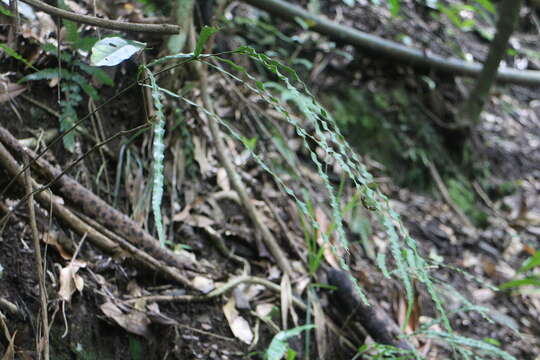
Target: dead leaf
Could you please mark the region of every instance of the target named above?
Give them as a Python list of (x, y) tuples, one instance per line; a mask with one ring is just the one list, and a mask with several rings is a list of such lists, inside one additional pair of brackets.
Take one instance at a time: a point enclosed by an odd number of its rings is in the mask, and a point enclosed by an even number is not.
[(289, 312), (290, 312), (292, 318), (295, 326), (298, 326), (298, 317), (294, 309), (292, 300), (293, 298), (292, 288), (289, 276), (286, 274), (284, 274), (281, 281), (281, 304), (282, 326), (283, 330), (288, 328), (287, 320)]
[(18, 84), (5, 81), (0, 81), (0, 104), (1, 104), (8, 101), (13, 99), (17, 96), (23, 93), (27, 88), (25, 85)]
[[(179, 212), (174, 214), (172, 218), (173, 222), (185, 222), (193, 226), (198, 226), (195, 221), (188, 222), (191, 217), (198, 216), (191, 214), (191, 210), (196, 209), (200, 210), (205, 204), (205, 199), (202, 197), (197, 197), (192, 201), (186, 204), (186, 206)], [(207, 222), (206, 218), (199, 221), (203, 225)], [(199, 227), (205, 227), (201, 226)]]
[(239, 314), (235, 307), (235, 300), (232, 296), (227, 303), (223, 307), (223, 311), (226, 318), (228, 322), (230, 328), (235, 337), (247, 344), (251, 343), (253, 339), (253, 332), (252, 332), (248, 322), (242, 317)]
[(320, 359), (328, 359), (328, 338), (327, 327), (325, 318), (323, 310), (318, 297), (314, 292), (309, 292), (314, 296), (311, 296), (315, 329), (315, 333), (317, 348), (319, 355)]
[(193, 137), (194, 153), (194, 158), (199, 165), (200, 172), (204, 178), (210, 175), (212, 171), (212, 167), (209, 162), (207, 153), (206, 140), (196, 136)]
[(146, 306), (147, 310), (147, 312), (146, 313), (153, 324), (154, 323), (164, 325), (178, 325), (177, 321), (165, 315), (160, 312), (159, 305), (156, 303), (152, 303)]
[(60, 284), (60, 288), (58, 292), (59, 297), (64, 301), (70, 302), (72, 296), (77, 289), (80, 292), (82, 292), (84, 285), (84, 281), (82, 277), (77, 274), (80, 268), (86, 267), (86, 262), (79, 260), (73, 260), (65, 267), (61, 269), (59, 279)]
[[(340, 269), (339, 262), (336, 257), (336, 255), (342, 257), (343, 255), (342, 253), (336, 254), (332, 253), (331, 244), (334, 240), (333, 233), (329, 234), (332, 225), (330, 221), (324, 212), (318, 206), (315, 210), (315, 215), (317, 222), (319, 225), (319, 231), (317, 239), (318, 246), (324, 247), (323, 255), (327, 262), (335, 269)], [(328, 238), (328, 241), (324, 241), (323, 234), (327, 234)]]
[(217, 183), (223, 191), (230, 191), (231, 189), (229, 180), (225, 169), (224, 168), (220, 168), (217, 173)]
[(148, 326), (151, 322), (144, 312), (135, 310), (125, 313), (117, 306), (113, 302), (108, 301), (100, 306), (100, 308), (105, 315), (116, 322), (116, 323), (127, 331), (131, 333), (145, 337), (148, 337), (149, 333)]
[(271, 303), (263, 303), (261, 304), (257, 304), (255, 311), (256, 311), (257, 315), (258, 315), (262, 318), (269, 317), (275, 305)]
[(253, 298), (263, 291), (264, 291), (265, 287), (261, 285), (251, 285), (241, 284), (233, 290), (233, 295), (235, 298), (237, 308), (242, 309), (251, 309), (250, 302)]
[(213, 290), (215, 287), (213, 280), (210, 279), (202, 276), (196, 276), (192, 281), (192, 285), (197, 289), (206, 294)]
[[(142, 290), (138, 284), (137, 284), (136, 280), (133, 279), (128, 282), (127, 289), (129, 295), (133, 297), (140, 297), (143, 295)], [(134, 303), (133, 307), (138, 310), (144, 310), (146, 306), (146, 301), (143, 299), (139, 299)]]
[(205, 228), (210, 226), (214, 224), (213, 220), (203, 215), (192, 214), (184, 220), (185, 223), (194, 227)]
[(275, 266), (270, 266), (268, 270), (268, 274), (267, 279), (270, 280), (275, 280), (280, 278), (281, 274), (279, 267)]
[(70, 9), (72, 11), (79, 14), (87, 14), (87, 10), (83, 7), (78, 4), (74, 1), (70, 0), (64, 0), (65, 5), (67, 5)]
[(305, 275), (300, 276), (300, 278), (295, 279), (295, 284), (294, 289), (295, 287), (295, 293), (299, 295), (302, 295), (312, 280), (309, 275), (305, 274)]
[(64, 248), (59, 242), (58, 240), (59, 234), (57, 231), (51, 230), (46, 233), (43, 234), (43, 242), (54, 247), (58, 252), (63, 259), (67, 260), (71, 260), (72, 256), (71, 254), (67, 252)]
[(40, 39), (42, 43), (43, 42), (48, 38), (50, 34), (54, 33), (56, 30), (56, 25), (54, 21), (50, 15), (44, 12), (36, 12), (36, 16), (38, 20), (39, 26), (39, 41)]

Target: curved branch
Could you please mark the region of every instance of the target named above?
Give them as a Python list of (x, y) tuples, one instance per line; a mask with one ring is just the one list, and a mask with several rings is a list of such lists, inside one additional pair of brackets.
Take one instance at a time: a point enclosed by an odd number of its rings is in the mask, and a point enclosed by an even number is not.
[[(431, 69), (456, 75), (478, 77), (482, 69), (482, 64), (477, 62), (468, 62), (455, 58), (445, 58), (437, 55), (427, 54), (423, 51), (405, 46), (337, 23), (322, 17), (314, 15), (298, 6), (293, 5), (281, 0), (244, 0), (244, 2), (292, 22), (298, 17), (314, 23), (312, 29), (335, 40), (351, 44), (363, 50), (366, 54), (378, 56), (387, 59), (399, 60), (412, 66)], [(514, 69), (500, 68), (497, 73), (496, 81), (528, 85), (540, 85), (540, 71), (534, 71), (528, 70), (522, 71)]]
[(58, 8), (47, 4), (39, 0), (21, 0), (24, 2), (34, 7), (51, 15), (57, 16), (80, 23), (105, 28), (133, 32), (144, 32), (168, 34), (178, 34), (180, 31), (180, 27), (176, 25), (166, 24), (147, 24), (123, 22), (106, 19), (97, 18), (97, 17), (79, 14), (64, 10)]

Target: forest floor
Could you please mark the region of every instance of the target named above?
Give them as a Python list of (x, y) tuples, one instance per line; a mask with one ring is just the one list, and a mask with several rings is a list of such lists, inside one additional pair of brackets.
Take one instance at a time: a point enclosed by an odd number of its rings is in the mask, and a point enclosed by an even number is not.
[[(178, 254), (189, 252), (204, 271), (188, 272), (199, 293), (166, 279), (161, 272), (143, 267), (125, 251), (106, 252), (55, 216), (50, 217), (46, 205), (37, 206), (38, 227), (50, 244), (43, 246), (49, 305), (51, 359), (215, 359), (260, 358), (283, 323), (291, 328), (305, 320), (305, 313), (293, 308), (290, 288), (303, 299), (318, 299), (323, 310), (339, 324), (326, 288), (311, 287), (306, 239), (312, 236), (320, 246), (321, 235), (309, 232), (294, 203), (271, 176), (260, 167), (242, 144), (225, 136), (226, 150), (262, 219), (284, 249), (296, 277), (285, 277), (264, 242), (260, 229), (251, 223), (222, 166), (205, 114), (168, 99), (165, 171), (166, 189), (162, 207), (169, 247)], [(436, 151), (431, 154), (427, 142), (403, 150), (427, 153), (429, 159), (417, 173), (410, 169), (419, 164), (399, 157), (395, 151), (364, 152), (368, 140), (355, 133), (363, 127), (346, 127), (344, 131), (418, 245), (419, 252), (434, 265), (432, 271), (456, 334), (493, 344), (518, 359), (534, 359), (540, 352), (540, 297), (534, 287), (500, 292), (495, 287), (520, 276), (516, 271), (540, 246), (540, 105), (535, 88), (512, 85), (497, 86), (473, 135), (446, 128), (470, 88), (470, 80), (417, 71), (385, 59), (368, 58), (349, 46), (335, 45), (317, 34), (302, 32), (276, 20), (276, 26), (286, 34), (306, 37), (297, 48), (297, 57), (311, 61), (310, 71), (299, 71), (311, 89), (332, 111), (345, 116), (334, 100), (337, 96), (375, 109), (361, 112), (366, 121), (380, 120), (394, 131), (411, 119), (428, 122), (435, 117), (443, 148), (455, 151), (465, 144), (464, 137), (475, 139), (472, 152), (486, 175), (472, 181), (474, 207), (465, 222), (441, 193), (449, 188), (436, 182), (439, 174), (448, 174)], [(21, 205), (11, 215), (0, 237), (0, 355), (5, 359), (36, 359), (36, 342), (43, 330), (40, 321), (40, 300), (32, 235), (26, 205)], [(86, 157), (67, 173), (153, 235), (155, 231), (151, 210), (152, 136), (148, 131), (124, 140), (116, 139)], [(278, 112), (264, 107), (255, 96), (218, 73), (209, 74), (209, 87), (216, 112), (249, 138), (257, 137), (257, 148), (267, 159), (276, 160), (285, 153), (261, 122), (272, 122), (284, 138), (302, 178), (293, 190), (311, 193), (313, 213), (321, 229), (332, 233), (331, 211), (324, 184), (294, 129)], [(321, 13), (337, 21), (381, 37), (409, 44), (445, 56), (456, 56), (450, 49), (458, 48), (481, 61), (490, 45), (479, 33), (491, 27), (480, 21), (472, 31), (449, 31), (453, 26), (446, 17), (434, 18), (430, 9), (409, 1), (401, 1), (400, 17), (393, 17), (386, 8), (360, 1), (352, 8), (333, 0), (320, 2)], [(389, 238), (367, 208), (344, 214), (344, 223), (350, 243), (350, 253), (335, 254), (325, 251), (316, 282), (327, 283), (322, 268), (338, 266), (338, 254), (346, 260), (361, 286), (391, 319), (410, 333), (438, 316), (426, 288), (415, 281), (414, 318), (404, 327), (407, 298), (402, 283), (383, 277), (374, 254), (390, 252)], [(47, 131), (58, 129), (56, 81), (34, 81), (10, 99), (0, 97), (0, 125), (37, 152), (42, 148)], [(113, 100), (85, 123), (70, 152), (61, 141), (50, 147), (43, 158), (61, 170), (107, 137), (147, 122), (143, 91), (135, 87)], [(32, 32), (32, 26), (45, 26), (43, 19), (23, 22), (18, 50), (39, 69), (56, 67), (56, 57), (40, 48), (54, 33)], [(540, 44), (530, 40), (539, 36), (534, 10), (524, 8), (520, 27), (511, 39), (512, 48), (540, 51)], [(260, 284), (243, 286), (211, 298), (188, 298), (221, 287), (232, 278), (250, 274), (282, 285), (280, 293)], [(135, 66), (129, 62), (108, 73), (115, 79), (114, 87), (100, 87), (101, 100), (113, 96), (137, 77)], [(429, 359), (452, 357), (449, 344), (426, 337), (410, 341)], [(258, 32), (245, 33), (239, 28), (224, 27), (215, 44), (222, 50), (234, 48), (239, 36), (249, 45)], [(4, 57), (0, 66), (3, 84), (12, 84), (30, 72), (21, 62)], [(4, 214), (22, 198), (25, 189), (17, 182), (0, 197), (0, 215)], [(337, 167), (329, 170), (331, 183), (341, 191), (343, 200), (356, 196), (351, 183), (341, 184), (343, 172)], [(351, 358), (351, 350), (328, 332), (328, 346), (336, 351), (328, 359)], [(184, 80), (192, 99), (202, 98), (190, 69), (174, 74)], [(261, 16), (247, 5), (233, 1), (225, 14)], [(425, 139), (418, 129), (403, 126), (398, 141)], [(540, 69), (537, 58), (515, 55), (513, 65)], [(0, 164), (0, 192), (13, 177)], [(79, 118), (95, 108), (89, 99), (77, 106)], [(303, 358), (305, 337), (289, 343)], [(324, 339), (317, 337), (309, 351), (319, 350)], [(383, 99), (385, 106), (377, 106), (377, 94), (394, 94)], [(67, 199), (60, 199), (77, 215), (80, 210)], [(8, 27), (1, 27), (2, 44), (7, 42)], [(131, 299), (153, 295), (165, 296), (160, 300)], [(70, 288), (68, 298), (61, 300), (60, 289)], [(72, 252), (80, 245), (76, 269)], [(148, 41), (158, 49), (162, 40), (153, 38)], [(418, 181), (427, 187), (404, 186)], [(20, 163), (22, 155), (8, 149)], [(45, 176), (32, 171), (41, 184)], [(162, 80), (175, 87), (172, 77)], [(359, 92), (348, 93), (343, 84)], [(369, 147), (384, 146), (370, 141)], [(317, 325), (321, 315), (313, 314)]]

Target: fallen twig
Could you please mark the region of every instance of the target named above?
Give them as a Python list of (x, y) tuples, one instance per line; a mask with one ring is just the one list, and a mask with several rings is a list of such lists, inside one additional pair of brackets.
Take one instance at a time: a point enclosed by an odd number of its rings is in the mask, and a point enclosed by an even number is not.
[(24, 2), (34, 7), (51, 15), (53, 15), (80, 23), (109, 29), (133, 32), (143, 32), (169, 34), (178, 34), (181, 30), (178, 25), (166, 24), (151, 24), (133, 23), (117, 21), (79, 14), (64, 10), (58, 8), (47, 4), (39, 0), (21, 0)]
[[(121, 237), (101, 227), (95, 222), (88, 217), (84, 217), (85, 222), (63, 205), (48, 192), (40, 192), (35, 195), (39, 202), (46, 208), (52, 207), (54, 214), (67, 224), (79, 234), (88, 234), (88, 239), (95, 245), (109, 253), (114, 254), (118, 254), (123, 250), (130, 254), (135, 260), (147, 267), (158, 272), (164, 276), (191, 288), (194, 288), (188, 278), (177, 269), (166, 265), (157, 259), (144, 252)], [(17, 174), (20, 168), (16, 161), (3, 145), (0, 141), (0, 164), (7, 170), (10, 175)], [(37, 188), (38, 184), (31, 178), (33, 188)]]
[[(46, 177), (55, 181), (61, 194), (67, 199), (80, 206), (85, 214), (98, 220), (104, 225), (110, 229), (115, 231), (143, 250), (157, 259), (162, 260), (180, 270), (188, 268), (196, 268), (196, 265), (189, 257), (176, 254), (165, 248), (161, 248), (158, 241), (127, 216), (110, 206), (90, 191), (81, 185), (76, 181), (51, 165), (45, 160), (40, 158), (35, 162), (39, 169)], [(26, 153), (32, 156), (36, 155), (28, 149), (23, 148), (13, 136), (5, 129), (0, 126), (0, 141), (7, 145), (16, 152), (21, 154)], [(33, 191), (41, 194), (42, 192)]]
[(430, 161), (428, 161), (427, 164), (431, 174), (442, 196), (445, 201), (452, 209), (461, 221), (463, 226), (464, 225), (471, 229), (475, 229), (474, 225), (470, 221), (456, 204), (452, 200), (445, 185), (438, 172), (434, 164)]
[(371, 305), (366, 305), (357, 293), (347, 273), (339, 270), (332, 269), (327, 272), (329, 284), (337, 287), (334, 306), (341, 312), (358, 320), (366, 331), (376, 342), (412, 351), (413, 347), (406, 340), (399, 338), (402, 336), (398, 326), (392, 320), (379, 306), (371, 301)]
[[(47, 296), (44, 273), (44, 265), (38, 231), (35, 213), (33, 192), (30, 171), (29, 167), (25, 172), (25, 189), (28, 196), (27, 202), (29, 218), (34, 247), (36, 273), (38, 279), (40, 298), (41, 311), (42, 329), (42, 340), (37, 342), (37, 354), (43, 354), (44, 360), (49, 360), (50, 356), (49, 343), (49, 326), (48, 315)], [(28, 162), (28, 156), (25, 156), (25, 157)]]

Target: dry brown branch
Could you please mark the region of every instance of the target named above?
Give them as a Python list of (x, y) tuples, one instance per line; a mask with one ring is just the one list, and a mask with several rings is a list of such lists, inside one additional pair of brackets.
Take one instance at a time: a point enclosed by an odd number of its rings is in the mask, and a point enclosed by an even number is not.
[(145, 252), (139, 249), (131, 244), (123, 238), (110, 231), (95, 221), (88, 217), (81, 214), (82, 219), (93, 228), (104, 234), (115, 243), (119, 245), (124, 250), (130, 254), (137, 261), (149, 268), (156, 271), (164, 276), (184, 285), (190, 288), (194, 288), (192, 284), (186, 276), (184, 275), (177, 269), (166, 265)]
[[(423, 50), (410, 47), (363, 32), (352, 27), (339, 24), (324, 17), (313, 14), (303, 8), (283, 0), (242, 0), (253, 6), (266, 11), (275, 16), (280, 17), (298, 25), (296, 19), (300, 18), (311, 23), (310, 30), (318, 32), (342, 43), (348, 43), (363, 51), (361, 53), (378, 58), (382, 57), (392, 59), (412, 66), (431, 69), (459, 76), (459, 75), (477, 77), (483, 69), (482, 64), (477, 62), (469, 62), (453, 57), (444, 57), (427, 53)], [(538, 85), (540, 81), (540, 71), (534, 70), (521, 70), (500, 67), (496, 74), (496, 80), (500, 82), (506, 82), (525, 85)]]
[(99, 18), (92, 16), (78, 14), (49, 5), (39, 0), (21, 0), (24, 2), (34, 7), (51, 15), (58, 16), (62, 18), (89, 25), (116, 30), (135, 32), (162, 33), (163, 34), (178, 34), (181, 30), (179, 26), (170, 24), (147, 24), (123, 22)]
[[(41, 158), (37, 159), (35, 155), (32, 151), (21, 146), (19, 142), (4, 128), (0, 127), (0, 141), (11, 148), (15, 153), (21, 154), (26, 153), (33, 158), (38, 169), (46, 178), (52, 179), (49, 184), (54, 183), (63, 197), (80, 207), (87, 216), (97, 219), (105, 226), (129, 240), (130, 242), (157, 259), (165, 261), (168, 265), (173, 266), (180, 270), (188, 268), (195, 269), (198, 267), (193, 260), (188, 257), (174, 253), (166, 248), (160, 247), (158, 241), (129, 217), (112, 207), (92, 192), (81, 185), (72, 178), (66, 175), (65, 171), (61, 171), (55, 168), (45, 160)], [(37, 190), (50, 187), (48, 185)]]
[(452, 209), (461, 221), (462, 225), (466, 226), (471, 229), (475, 228), (474, 226), (461, 210), (452, 200), (445, 185), (438, 172), (434, 164), (430, 161), (428, 161), (428, 167), (432, 176), (434, 179), (439, 190), (445, 201)]
[(11, 314), (16, 316), (23, 320), (25, 319), (25, 315), (23, 311), (15, 304), (8, 300), (0, 297), (0, 308), (10, 313)]
[[(241, 284), (256, 284), (261, 285), (269, 289), (278, 294), (281, 292), (281, 286), (265, 279), (253, 276), (239, 276), (230, 280), (225, 284), (205, 295), (158, 295), (138, 297), (126, 300), (127, 303), (133, 303), (140, 300), (144, 301), (167, 302), (197, 302), (208, 301), (216, 297), (224, 294), (232, 290), (237, 286)], [(307, 307), (303, 301), (293, 295), (292, 303), (302, 311), (306, 311)]]
[(44, 360), (49, 360), (50, 356), (49, 343), (49, 326), (48, 315), (47, 296), (44, 273), (44, 264), (41, 249), (40, 242), (35, 213), (33, 192), (30, 171), (29, 167), (25, 172), (25, 189), (28, 196), (27, 202), (29, 218), (34, 247), (36, 273), (37, 275), (39, 287), (43, 338), (37, 344), (38, 348), (36, 350), (38, 354), (43, 354)]
[[(52, 206), (53, 211), (63, 222), (67, 224), (74, 230), (81, 235), (87, 233), (90, 241), (97, 246), (109, 253), (114, 254), (120, 253), (121, 249), (130, 254), (136, 261), (149, 268), (158, 272), (164, 276), (189, 287), (193, 288), (191, 282), (178, 269), (168, 266), (141, 250), (131, 244), (121, 237), (103, 228), (98, 224), (87, 217), (83, 221), (69, 209), (62, 205), (60, 201), (47, 192), (40, 192), (35, 195), (42, 206), (48, 208)], [(21, 169), (14, 158), (0, 142), (0, 164), (12, 175), (17, 174)], [(39, 187), (35, 181), (31, 179), (33, 188)]]
[[(65, 175), (58, 178), (58, 183), (60, 191), (65, 198), (81, 206), (87, 216), (97, 219), (102, 222), (104, 226), (117, 232), (142, 249), (136, 247), (126, 242), (123, 247), (131, 253), (135, 253), (139, 250), (149, 253), (157, 261), (162, 260), (177, 269), (170, 270), (168, 266), (163, 265), (164, 269), (168, 269), (175, 279), (189, 286), (190, 284), (186, 277), (179, 274), (185, 268), (195, 266), (192, 260), (184, 256), (180, 256), (164, 248), (160, 248), (156, 240), (128, 217), (108, 205), (91, 192), (74, 180)], [(6, 144), (16, 152), (21, 154), (27, 152), (30, 156), (34, 155), (31, 151), (22, 147), (8, 131), (0, 127), (0, 141)], [(80, 233), (88, 232), (90, 236), (101, 242), (102, 247), (109, 248), (117, 247), (114, 243), (90, 226), (79, 225), (84, 229), (79, 228)], [(49, 178), (57, 178), (60, 172), (43, 159), (39, 159), (36, 163), (42, 173)], [(76, 224), (76, 216), (66, 210), (65, 216)], [(16, 174), (19, 169), (16, 164), (9, 170), (11, 174)], [(53, 201), (54, 210), (63, 208)], [(38, 192), (38, 197), (45, 196), (43, 192)]]
[(327, 272), (329, 284), (336, 286), (335, 299), (334, 306), (345, 315), (350, 316), (359, 321), (368, 334), (378, 343), (389, 345), (408, 350), (412, 350), (414, 347), (402, 338), (403, 334), (395, 323), (384, 311), (381, 307), (372, 300), (370, 305), (366, 305), (355, 290), (354, 286), (347, 273), (339, 270), (332, 269)]

